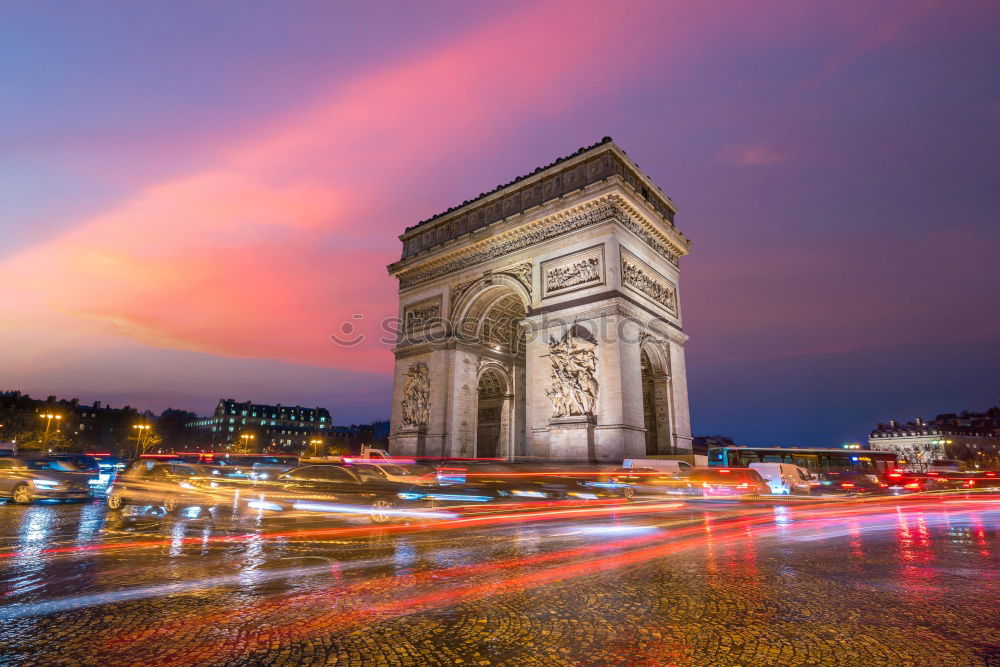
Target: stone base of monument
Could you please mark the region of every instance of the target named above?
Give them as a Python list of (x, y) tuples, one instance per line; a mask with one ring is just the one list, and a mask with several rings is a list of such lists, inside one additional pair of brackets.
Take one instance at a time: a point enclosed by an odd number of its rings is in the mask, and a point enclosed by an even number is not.
[(549, 458), (560, 460), (596, 461), (595, 444), (595, 417), (591, 415), (551, 418), (549, 422)]
[(418, 429), (405, 429), (400, 431), (394, 436), (390, 437), (390, 446), (389, 450), (391, 455), (397, 457), (410, 457), (423, 456), (427, 455), (427, 436), (426, 429), (422, 428)]

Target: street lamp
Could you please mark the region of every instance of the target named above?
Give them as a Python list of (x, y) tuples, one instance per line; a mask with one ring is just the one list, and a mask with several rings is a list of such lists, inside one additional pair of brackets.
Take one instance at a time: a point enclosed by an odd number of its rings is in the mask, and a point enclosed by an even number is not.
[(60, 420), (62, 416), (56, 414), (47, 413), (39, 415), (40, 417), (47, 420), (42, 442), (42, 450), (46, 449), (47, 444), (51, 425), (53, 419)]
[(313, 445), (314, 452), (314, 456), (319, 457), (319, 446), (323, 443), (322, 439), (311, 439), (309, 444)]
[(240, 437), (243, 441), (246, 448), (249, 449), (251, 440), (255, 439), (255, 435), (251, 434), (241, 434)]
[(148, 437), (148, 432), (151, 426), (147, 424), (136, 424), (132, 427), (138, 431), (136, 436), (137, 442), (136, 447), (137, 451), (136, 453), (137, 457), (142, 455), (144, 451), (143, 441)]

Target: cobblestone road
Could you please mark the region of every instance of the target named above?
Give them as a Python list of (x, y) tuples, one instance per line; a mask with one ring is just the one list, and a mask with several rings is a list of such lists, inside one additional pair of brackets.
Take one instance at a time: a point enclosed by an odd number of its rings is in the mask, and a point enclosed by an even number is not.
[(99, 505), (0, 506), (0, 663), (7, 665), (254, 665), (332, 664), (347, 665), (1000, 665), (1000, 502), (982, 497), (967, 500), (902, 501), (825, 507), (713, 506), (678, 505), (646, 513), (526, 521), (439, 531), (418, 526), (344, 533), (343, 523), (235, 518), (219, 511), (195, 517), (108, 517)]

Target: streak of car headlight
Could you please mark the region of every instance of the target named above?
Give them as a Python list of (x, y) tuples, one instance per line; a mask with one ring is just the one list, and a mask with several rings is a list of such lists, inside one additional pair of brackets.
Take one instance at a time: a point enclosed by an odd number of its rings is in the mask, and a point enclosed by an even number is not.
[[(300, 510), (338, 513), (361, 514), (368, 515), (373, 511), (364, 506), (336, 505), (332, 504), (305, 502), (297, 502), (293, 504), (293, 509)], [(389, 516), (429, 518), (457, 518), (458, 514), (431, 511), (384, 509), (377, 512)]]
[(262, 501), (249, 501), (247, 504), (249, 508), (267, 510), (281, 511), (282, 509), (281, 505), (272, 502)]
[(179, 485), (181, 488), (190, 489), (194, 489), (195, 487), (191, 484), (187, 482), (180, 482)]
[(587, 499), (598, 499), (597, 495), (591, 493), (575, 492), (568, 492), (568, 495), (578, 498)]
[(397, 493), (397, 497), (403, 500), (416, 500), (424, 497), (424, 494), (411, 492), (401, 492)]
[(588, 487), (611, 488), (621, 488), (631, 486), (628, 484), (613, 482), (600, 482), (588, 481), (583, 483), (583, 485)]
[(42, 489), (51, 489), (60, 486), (60, 482), (59, 481), (43, 479), (34, 479), (32, 481), (35, 487)]
[(544, 498), (547, 496), (544, 493), (539, 491), (521, 490), (512, 490), (512, 495), (525, 497)]
[(424, 497), (433, 500), (467, 502), (487, 502), (493, 499), (488, 496), (478, 496), (458, 494), (429, 494)]

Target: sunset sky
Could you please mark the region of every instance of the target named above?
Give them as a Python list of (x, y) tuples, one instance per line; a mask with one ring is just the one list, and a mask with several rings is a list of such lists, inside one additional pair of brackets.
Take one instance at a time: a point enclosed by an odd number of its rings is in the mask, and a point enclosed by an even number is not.
[(373, 339), (350, 351), (331, 344), (328, 335), (350, 320), (372, 335), (380, 319), (396, 313), (396, 286), (384, 268), (400, 255), (403, 228), (609, 134), (680, 207), (677, 225), (694, 243), (680, 273), (694, 434), (725, 434), (744, 444), (835, 444), (864, 437), (875, 422), (997, 405), (1000, 385), (1000, 7), (990, 2), (480, 2), (95, 2), (6, 3), (0, 13), (0, 388), (159, 410), (171, 406), (208, 414), (218, 398), (329, 407), (337, 424), (388, 418), (392, 354)]

